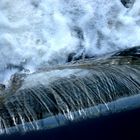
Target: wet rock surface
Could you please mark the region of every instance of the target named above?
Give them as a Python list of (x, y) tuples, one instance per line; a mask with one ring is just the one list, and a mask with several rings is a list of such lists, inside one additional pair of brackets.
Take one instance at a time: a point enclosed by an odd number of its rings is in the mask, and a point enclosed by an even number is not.
[(0, 84), (0, 91), (6, 90), (5, 89), (5, 85), (4, 84)]
[(128, 8), (132, 7), (135, 1), (136, 0), (121, 0), (122, 4), (127, 8)]
[(118, 52), (113, 55), (115, 56), (129, 56), (136, 57), (140, 58), (140, 46), (136, 46), (136, 47), (126, 49)]
[[(7, 127), (15, 126), (19, 124), (23, 124), (27, 122), (31, 122), (41, 119), (59, 114), (63, 114), (68, 120), (74, 119), (74, 116), (71, 116), (71, 112), (80, 110), (101, 104), (102, 104), (109, 110), (107, 103), (126, 97), (129, 97), (140, 93), (140, 59), (139, 55), (140, 47), (136, 47), (124, 50), (110, 54), (101, 57), (89, 59), (82, 59), (77, 61), (73, 61), (62, 66), (59, 66), (41, 69), (34, 73), (29, 75), (22, 73), (17, 73), (12, 76), (10, 81), (10, 85), (6, 90), (3, 84), (1, 87), (1, 91), (5, 90), (5, 94), (0, 96), (0, 116), (1, 120), (0, 124), (4, 132)], [(97, 108), (97, 112), (102, 111)], [(84, 116), (88, 118), (88, 113)]]

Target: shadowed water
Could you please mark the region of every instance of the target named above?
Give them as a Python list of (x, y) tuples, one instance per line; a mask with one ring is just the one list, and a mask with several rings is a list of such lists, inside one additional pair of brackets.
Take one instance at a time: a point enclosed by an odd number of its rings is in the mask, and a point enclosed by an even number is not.
[[(11, 84), (6, 89), (1, 89), (0, 104), (0, 133), (24, 132), (32, 130), (44, 129), (49, 128), (65, 125), (71, 121), (78, 121), (82, 119), (98, 117), (110, 113), (131, 109), (131, 106), (136, 107), (140, 107), (139, 105), (135, 105), (139, 100), (133, 99), (134, 96), (140, 100), (140, 88), (140, 47), (133, 47), (135, 48), (123, 50), (116, 53), (110, 54), (100, 57), (80, 60), (71, 62), (64, 65), (53, 67), (46, 67), (38, 69), (38, 71), (30, 75), (21, 73), (13, 75), (11, 79)], [(136, 102), (129, 103), (132, 99)]]

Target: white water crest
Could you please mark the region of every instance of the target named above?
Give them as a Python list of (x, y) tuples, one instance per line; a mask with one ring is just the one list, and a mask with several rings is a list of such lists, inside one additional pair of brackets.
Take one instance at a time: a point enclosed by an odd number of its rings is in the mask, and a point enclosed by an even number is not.
[(73, 122), (120, 112), (133, 109), (140, 107), (140, 37), (140, 0), (0, 0), (0, 88), (0, 134), (9, 134), (17, 132), (26, 132), (31, 130), (48, 129), (68, 124), (73, 121)]
[(125, 7), (120, 0), (1, 0), (0, 3), (0, 71), (0, 83), (6, 84), (9, 79), (11, 75), (18, 71), (29, 70), (31, 74), (38, 68), (47, 65), (64, 64), (67, 60), (67, 58), (70, 53), (75, 53), (77, 56), (83, 53), (89, 56), (93, 56), (103, 54), (124, 48), (140, 45), (140, 0), (135, 0), (134, 4), (130, 4), (129, 8)]

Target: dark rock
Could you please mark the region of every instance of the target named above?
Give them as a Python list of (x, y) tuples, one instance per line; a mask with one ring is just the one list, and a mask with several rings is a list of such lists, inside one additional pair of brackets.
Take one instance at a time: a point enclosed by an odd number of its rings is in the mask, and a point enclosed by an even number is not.
[(135, 46), (137, 47), (130, 48), (120, 51), (113, 55), (116, 56), (128, 56), (139, 57), (140, 59), (140, 46)]
[(121, 0), (121, 3), (127, 8), (128, 8), (132, 7), (135, 1), (136, 0)]
[(21, 87), (23, 81), (26, 76), (26, 74), (24, 73), (16, 73), (12, 75), (10, 81), (11, 86), (10, 86), (9, 90), (12, 92), (14, 92), (19, 88)]
[[(107, 104), (109, 104), (120, 99), (131, 97), (140, 94), (140, 66), (139, 47), (134, 47), (134, 48), (123, 50), (112, 55), (109, 54), (108, 57), (104, 57), (99, 59), (82, 59), (81, 63), (74, 64), (70, 64), (64, 65), (60, 70), (60, 67), (56, 66), (56, 69), (49, 69), (52, 73), (57, 71), (57, 76), (55, 73), (54, 75), (45, 70), (31, 74), (27, 79), (24, 79), (26, 75), (17, 73), (12, 76), (11, 81), (11, 88), (8, 92), (13, 94), (8, 94), (5, 96), (1, 96), (0, 100), (0, 116), (5, 124), (2, 130), (8, 127), (14, 126), (22, 123), (24, 119), (24, 123), (29, 122), (33, 125), (34, 130), (34, 121), (52, 116), (59, 114), (63, 114), (68, 120), (71, 119), (71, 113), (82, 109), (83, 110), (87, 108), (93, 107), (97, 107), (97, 113), (101, 113), (105, 114), (102, 109), (98, 108), (98, 104), (99, 105), (105, 106), (106, 110), (111, 113), (116, 111), (117, 106), (118, 108), (118, 102), (113, 108), (109, 108)], [(139, 62), (134, 64), (128, 63), (127, 64), (129, 56), (133, 58), (137, 58)], [(62, 76), (63, 72), (68, 73), (70, 69), (71, 71), (70, 75), (68, 74)], [(85, 117), (89, 117), (90, 112), (85, 114)], [(124, 108), (121, 110), (119, 107), (119, 112), (124, 110), (128, 108)], [(80, 112), (78, 117), (84, 117)], [(70, 57), (74, 57), (72, 53)]]
[(69, 62), (73, 61), (73, 59), (76, 54), (77, 53), (72, 52), (74, 53), (71, 53), (68, 55), (67, 62)]
[(4, 84), (0, 84), (0, 91), (1, 91), (5, 90), (6, 86)]
[(10, 64), (7, 65), (7, 69), (16, 69), (20, 71), (24, 70), (24, 67), (21, 65), (17, 65), (8, 63)]
[(74, 52), (69, 54), (66, 62), (71, 62), (81, 60), (93, 58), (95, 58), (95, 56), (91, 56), (87, 54), (85, 54), (84, 50), (79, 54), (74, 53)]

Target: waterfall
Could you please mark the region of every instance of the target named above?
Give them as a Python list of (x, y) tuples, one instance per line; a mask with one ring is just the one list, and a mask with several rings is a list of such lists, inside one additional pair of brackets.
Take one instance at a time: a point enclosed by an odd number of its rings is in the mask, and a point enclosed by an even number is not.
[(92, 118), (140, 107), (140, 59), (140, 5), (140, 0), (11, 0), (0, 0), (0, 64), (0, 134), (31, 131), (31, 130), (48, 129), (65, 125), (72, 121), (79, 121), (85, 119)]
[(4, 90), (0, 97), (1, 101), (0, 110), (0, 125), (1, 133), (9, 133), (19, 131), (25, 131), (43, 129), (48, 129), (53, 127), (57, 127), (62, 125), (66, 125), (70, 121), (77, 121), (82, 119), (86, 119), (92, 117), (98, 117), (102, 115), (109, 114), (120, 111), (123, 111), (139, 107), (140, 93), (140, 66), (139, 47), (134, 47), (134, 48), (121, 51), (115, 53), (106, 55), (103, 57), (92, 58), (84, 60), (75, 61), (68, 63), (64, 65), (60, 65), (53, 67), (41, 69), (34, 73), (26, 75), (21, 74), (13, 76), (10, 87)]

